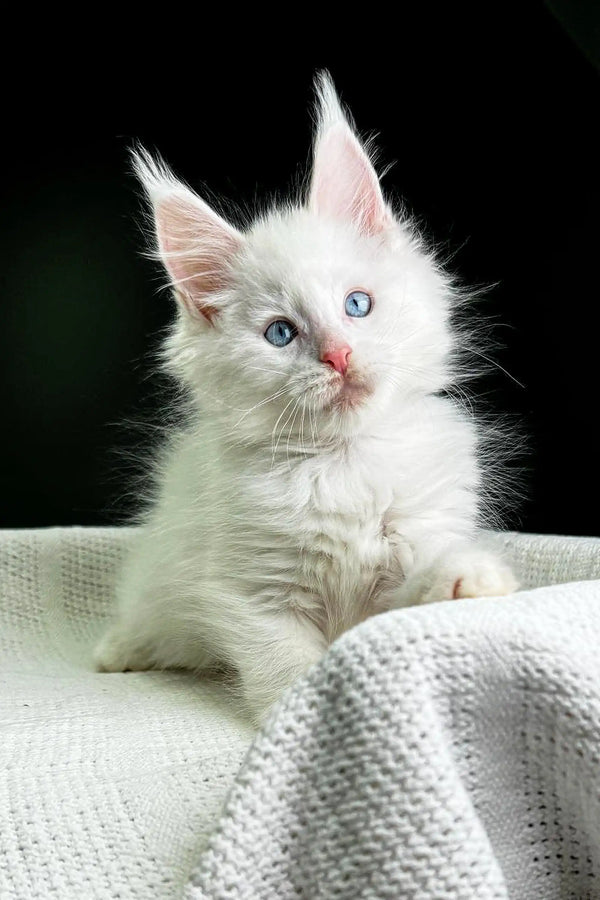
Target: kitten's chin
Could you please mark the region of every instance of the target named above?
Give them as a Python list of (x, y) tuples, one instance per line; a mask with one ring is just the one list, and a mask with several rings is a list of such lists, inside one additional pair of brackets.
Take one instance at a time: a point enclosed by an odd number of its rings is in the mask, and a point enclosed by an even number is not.
[(345, 377), (339, 376), (331, 384), (323, 405), (325, 412), (345, 413), (359, 411), (374, 393), (374, 386), (370, 378), (352, 373)]

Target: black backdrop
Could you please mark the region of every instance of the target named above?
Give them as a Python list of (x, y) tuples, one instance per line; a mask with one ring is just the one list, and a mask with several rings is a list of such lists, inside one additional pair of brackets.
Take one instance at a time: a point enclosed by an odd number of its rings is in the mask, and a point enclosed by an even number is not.
[(522, 3), (517, 15), (510, 5), (479, 4), (476, 15), (456, 4), (397, 8), (399, 22), (393, 29), (381, 11), (359, 10), (324, 34), (320, 10), (305, 10), (306, 22), (237, 23), (237, 28), (178, 20), (169, 35), (158, 19), (144, 34), (147, 50), (133, 54), (131, 44), (81, 40), (40, 57), (32, 50), (24, 61), (35, 74), (33, 86), (11, 80), (4, 99), (1, 299), (2, 431), (0, 469), (2, 476), (1, 527), (122, 522), (130, 477), (123, 455), (146, 438), (122, 424), (128, 418), (151, 418), (159, 399), (151, 384), (149, 354), (172, 311), (166, 296), (157, 291), (157, 271), (141, 257), (140, 206), (134, 181), (128, 173), (127, 150), (135, 138), (158, 150), (191, 183), (246, 204), (291, 185), (305, 165), (309, 151), (311, 83), (316, 68), (329, 68), (362, 133), (378, 131), (382, 163), (395, 163), (383, 181), (387, 191), (399, 194), (442, 249), (455, 251), (451, 267), (469, 286), (493, 285), (476, 313), (496, 318), (497, 364), (477, 388), (493, 410), (517, 415), (530, 445), (524, 463), (527, 499), (514, 513), (511, 524), (532, 531), (599, 535), (597, 330), (598, 280), (598, 73), (594, 60), (600, 38), (591, 3), (539, 4)]

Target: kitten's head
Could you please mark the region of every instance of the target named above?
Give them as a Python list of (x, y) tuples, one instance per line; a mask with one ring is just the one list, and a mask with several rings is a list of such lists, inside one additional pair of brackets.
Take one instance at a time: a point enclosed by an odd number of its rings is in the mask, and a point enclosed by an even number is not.
[(317, 79), (317, 121), (312, 168), (306, 199), (262, 215), (245, 231), (233, 226), (142, 149), (135, 154), (136, 169), (152, 204), (158, 254), (166, 268), (178, 302), (179, 314), (166, 346), (167, 366), (188, 386), (201, 406), (220, 417), (235, 439), (252, 438), (301, 442), (307, 449), (323, 441), (359, 433), (389, 415), (391, 405), (416, 394), (433, 393), (447, 384), (451, 336), (448, 324), (450, 291), (448, 282), (407, 223), (397, 218), (384, 199), (372, 162), (342, 110), (329, 77), (324, 73)]

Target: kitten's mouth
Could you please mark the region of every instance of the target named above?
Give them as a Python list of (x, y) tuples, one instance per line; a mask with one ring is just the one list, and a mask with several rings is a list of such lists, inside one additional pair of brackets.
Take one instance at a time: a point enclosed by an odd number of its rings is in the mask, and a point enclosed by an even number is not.
[(374, 388), (371, 379), (348, 370), (346, 376), (338, 375), (329, 383), (327, 395), (325, 401), (325, 408), (329, 410), (344, 411), (354, 410), (363, 404), (366, 399), (372, 395)]

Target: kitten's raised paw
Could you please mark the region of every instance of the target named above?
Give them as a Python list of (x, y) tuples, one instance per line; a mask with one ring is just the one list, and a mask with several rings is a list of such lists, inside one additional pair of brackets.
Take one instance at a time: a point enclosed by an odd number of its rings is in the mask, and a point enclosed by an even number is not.
[(518, 583), (509, 567), (495, 555), (484, 550), (459, 550), (444, 555), (428, 568), (412, 573), (401, 587), (395, 599), (394, 608), (402, 608), (408, 606), (455, 599), (494, 596), (502, 596), (512, 593), (518, 589)]
[(493, 596), (504, 596), (512, 593), (518, 589), (518, 583), (510, 568), (494, 555), (483, 552), (470, 553), (466, 552), (446, 559), (431, 572), (430, 583), (425, 585), (418, 602), (425, 603), (451, 599), (471, 598)]

